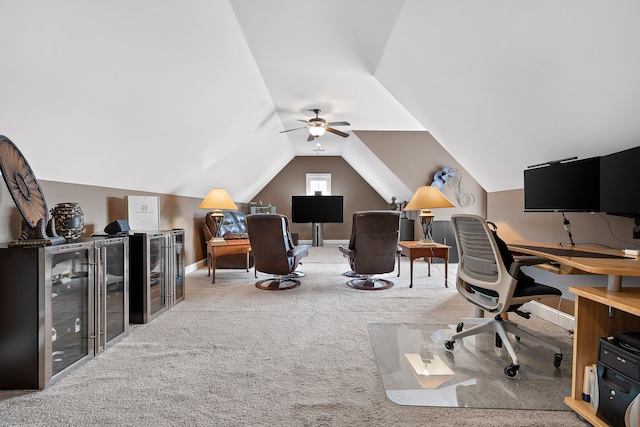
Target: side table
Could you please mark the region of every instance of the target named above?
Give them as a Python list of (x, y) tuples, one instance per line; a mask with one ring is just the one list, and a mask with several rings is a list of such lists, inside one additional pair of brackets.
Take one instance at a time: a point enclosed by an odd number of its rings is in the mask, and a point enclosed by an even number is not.
[(212, 284), (215, 283), (216, 257), (231, 254), (246, 254), (246, 271), (249, 272), (249, 256), (251, 249), (249, 239), (239, 239), (237, 240), (228, 240), (223, 243), (214, 243), (210, 241), (207, 241), (207, 260), (208, 276), (212, 274)]
[(445, 287), (448, 287), (448, 263), (450, 246), (438, 243), (426, 244), (416, 241), (400, 241), (399, 246), (401, 249), (401, 253), (409, 258), (410, 262), (410, 288), (413, 288), (413, 263), (415, 258), (425, 258), (428, 264), (428, 276), (430, 276), (431, 266), (431, 258), (434, 257), (443, 259), (445, 268)]

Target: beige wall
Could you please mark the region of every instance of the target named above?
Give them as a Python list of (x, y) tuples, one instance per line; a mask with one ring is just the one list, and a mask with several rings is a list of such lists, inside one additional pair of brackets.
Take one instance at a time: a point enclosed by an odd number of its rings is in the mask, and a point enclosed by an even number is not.
[[(107, 224), (115, 220), (127, 218), (125, 204), (125, 197), (131, 195), (158, 196), (160, 201), (160, 229), (181, 228), (185, 230), (185, 261), (188, 266), (205, 257), (204, 246), (200, 225), (207, 211), (197, 209), (202, 199), (159, 194), (64, 183), (38, 180), (49, 209), (62, 202), (78, 202), (83, 210), (85, 225), (87, 231), (86, 235), (102, 232)], [(0, 242), (7, 242), (19, 238), (21, 227), (22, 217), (4, 183), (0, 188)]]
[[(487, 218), (497, 224), (499, 235), (508, 241), (525, 240), (569, 244), (569, 238), (563, 227), (563, 218), (561, 213), (550, 213), (524, 212), (524, 194), (522, 189), (487, 194)], [(632, 238), (633, 223), (630, 219), (598, 213), (565, 213), (566, 218), (570, 221), (573, 239), (576, 244), (589, 244), (620, 249), (629, 248), (638, 249), (640, 241)], [(526, 271), (540, 282), (554, 286), (563, 291), (563, 298), (573, 300), (573, 295), (567, 290), (571, 286), (607, 286), (607, 277), (599, 275), (558, 275), (529, 267)], [(622, 286), (640, 286), (640, 278), (625, 277), (622, 281)], [(571, 312), (570, 307), (562, 311)]]
[[(317, 157), (296, 157), (270, 182), (258, 193), (254, 199), (255, 203), (261, 200), (264, 205), (271, 204), (276, 207), (278, 213), (291, 217), (291, 195), (306, 195), (306, 173), (331, 173), (332, 195), (344, 195), (344, 223), (328, 223), (324, 225), (324, 240), (348, 240), (351, 232), (351, 216), (353, 212), (360, 210), (387, 209), (390, 201), (386, 201), (341, 157), (319, 156)], [(298, 224), (290, 223), (291, 232), (299, 233), (299, 240), (312, 240), (311, 224)]]
[[(524, 194), (522, 189), (498, 192), (488, 194), (488, 203), (487, 218), (498, 225), (500, 234), (507, 240), (528, 240), (569, 244), (569, 238), (563, 226), (563, 217), (561, 213), (524, 212)], [(565, 213), (566, 218), (570, 221), (573, 239), (576, 244), (592, 244), (621, 249), (638, 247), (640, 240), (633, 240), (632, 235), (633, 222), (627, 218), (609, 215), (602, 213)]]
[[(486, 192), (480, 185), (451, 155), (429, 132), (393, 131), (356, 131), (357, 135), (370, 150), (413, 192), (420, 186), (429, 185), (433, 182), (433, 175), (446, 166), (456, 169), (460, 172), (462, 180), (459, 188), (453, 185), (453, 180), (443, 186), (442, 193), (456, 206), (452, 208), (434, 210), (435, 220), (449, 220), (452, 214), (465, 213), (485, 215), (486, 211)], [(416, 220), (414, 234), (416, 239), (422, 235), (422, 230), (417, 216), (418, 212), (406, 212), (409, 218)]]

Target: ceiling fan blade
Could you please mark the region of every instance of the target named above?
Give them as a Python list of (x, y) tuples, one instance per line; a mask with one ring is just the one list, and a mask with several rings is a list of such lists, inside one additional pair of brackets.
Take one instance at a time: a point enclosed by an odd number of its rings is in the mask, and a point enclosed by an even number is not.
[(304, 123), (309, 123), (309, 121), (307, 120), (298, 119), (296, 120)]
[(350, 126), (350, 123), (345, 121), (340, 121), (342, 122), (333, 122), (325, 123), (329, 126)]
[(315, 136), (314, 136), (311, 134), (309, 134), (309, 136), (307, 140), (309, 142), (313, 141), (315, 140)]
[(287, 130), (285, 130), (278, 133), (283, 133), (297, 130), (306, 128), (306, 125), (305, 127), (301, 127)]
[(330, 132), (343, 137), (347, 137), (350, 135), (346, 133), (329, 127), (326, 127), (326, 131), (329, 132)]

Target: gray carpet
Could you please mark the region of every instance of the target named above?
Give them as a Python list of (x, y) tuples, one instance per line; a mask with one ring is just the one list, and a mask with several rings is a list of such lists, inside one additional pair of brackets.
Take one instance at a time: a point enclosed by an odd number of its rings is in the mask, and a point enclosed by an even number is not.
[[(272, 292), (255, 289), (253, 274), (240, 270), (219, 270), (212, 286), (204, 268), (187, 276), (185, 300), (150, 323), (134, 327), (129, 336), (44, 391), (0, 391), (0, 426), (175, 426), (383, 426), (496, 426), (584, 426), (571, 411), (529, 411), (397, 406), (386, 397), (367, 329), (371, 323), (422, 324), (455, 324), (458, 318), (472, 316), (473, 309), (461, 300), (454, 287), (444, 288), (441, 270), (433, 267), (431, 278), (426, 278), (426, 264), (417, 260), (413, 290), (409, 288), (408, 262), (403, 258), (403, 276), (397, 279), (395, 273), (384, 275), (396, 283), (392, 289), (381, 291), (359, 291), (348, 287), (343, 273), (349, 268), (336, 247), (313, 248), (300, 269), (307, 273), (300, 287), (292, 290)], [(547, 322), (532, 318), (528, 323), (570, 341), (564, 332)], [(452, 265), (450, 281), (456, 274)]]

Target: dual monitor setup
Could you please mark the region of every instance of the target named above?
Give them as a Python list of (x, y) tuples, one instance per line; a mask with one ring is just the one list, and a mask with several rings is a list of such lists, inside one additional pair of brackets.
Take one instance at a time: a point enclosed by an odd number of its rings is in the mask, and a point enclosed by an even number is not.
[(638, 173), (635, 169), (640, 165), (640, 146), (634, 148), (602, 156), (577, 160), (573, 158), (531, 166), (524, 171), (524, 212), (603, 212), (608, 214), (629, 217), (635, 220), (634, 238), (640, 238), (640, 198), (635, 193), (635, 186)]

